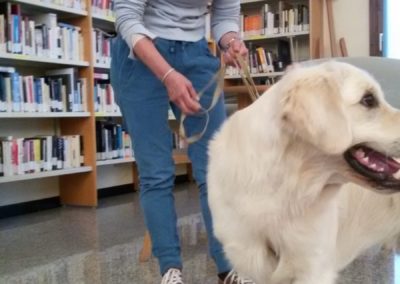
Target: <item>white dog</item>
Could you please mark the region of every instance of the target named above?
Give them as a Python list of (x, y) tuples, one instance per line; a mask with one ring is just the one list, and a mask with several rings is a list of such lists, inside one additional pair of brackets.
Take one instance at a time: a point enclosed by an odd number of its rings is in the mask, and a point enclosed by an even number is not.
[(400, 190), (400, 165), (394, 157), (400, 157), (400, 113), (385, 101), (380, 86), (368, 73), (346, 63), (330, 62), (318, 66), (294, 68), (250, 106), (232, 115), (223, 126), (210, 145), (209, 154), (210, 158), (208, 182), (209, 186), (209, 201), (216, 236), (222, 243), (228, 259), (241, 275), (252, 279), (258, 284), (334, 284), (337, 273), (367, 248), (395, 237), (400, 231), (400, 195), (385, 195), (376, 193), (391, 193)]

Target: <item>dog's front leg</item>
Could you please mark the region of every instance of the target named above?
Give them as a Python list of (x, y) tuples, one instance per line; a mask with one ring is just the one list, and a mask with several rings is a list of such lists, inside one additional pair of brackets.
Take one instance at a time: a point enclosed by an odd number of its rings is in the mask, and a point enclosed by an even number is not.
[[(335, 283), (336, 274), (336, 243), (338, 227), (337, 213), (337, 209), (335, 200), (330, 200), (326, 202), (322, 202), (317, 206), (311, 208), (302, 216), (293, 221), (285, 230), (283, 234), (282, 255), (282, 260), (285, 259), (292, 273), (293, 284), (331, 284)], [(276, 273), (279, 274), (279, 264)]]
[(334, 284), (335, 282), (336, 277), (336, 273), (331, 271), (327, 271), (325, 272), (321, 272), (317, 275), (308, 275), (307, 278), (302, 278), (294, 280), (293, 284)]

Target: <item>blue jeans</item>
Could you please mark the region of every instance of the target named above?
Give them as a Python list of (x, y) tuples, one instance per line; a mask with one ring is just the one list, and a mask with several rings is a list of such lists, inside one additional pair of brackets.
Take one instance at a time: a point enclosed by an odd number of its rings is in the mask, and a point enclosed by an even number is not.
[[(176, 117), (180, 117), (180, 110), (170, 101), (165, 87), (160, 81), (140, 60), (128, 58), (130, 50), (125, 42), (119, 36), (113, 41), (111, 72), (111, 82), (128, 131), (131, 135), (140, 178), (140, 201), (144, 213), (146, 225), (150, 233), (153, 247), (153, 254), (158, 258), (162, 274), (172, 267), (182, 268), (179, 238), (177, 231), (177, 218), (175, 209), (173, 192), (175, 175), (175, 167), (172, 155), (172, 134), (168, 122), (168, 110), (170, 105)], [(200, 192), (200, 200), (202, 212), (207, 232), (210, 253), (216, 264), (219, 273), (230, 271), (230, 266), (225, 258), (221, 244), (216, 240), (213, 234), (211, 215), (208, 207), (206, 177), (208, 159), (207, 148), (210, 139), (226, 118), (223, 95), (218, 102), (209, 114), (209, 122), (206, 132), (199, 141), (189, 145), (188, 154), (192, 162), (193, 174)], [(153, 41), (158, 50), (171, 66), (184, 75), (191, 81), (197, 92), (203, 89), (220, 67), (220, 60), (210, 53), (205, 39), (195, 42), (174, 41), (157, 38)], [(203, 115), (188, 116), (185, 121), (185, 129), (188, 136), (198, 133), (204, 128), (207, 118)], [(203, 108), (207, 108), (211, 103), (215, 84), (205, 92), (200, 101)]]

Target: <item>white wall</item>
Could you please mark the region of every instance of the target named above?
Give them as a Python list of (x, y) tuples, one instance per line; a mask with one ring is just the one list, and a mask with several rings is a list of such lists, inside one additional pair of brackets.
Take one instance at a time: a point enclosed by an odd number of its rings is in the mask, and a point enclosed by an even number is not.
[[(369, 56), (369, 0), (333, 0), (333, 12), (336, 34), (337, 42), (342, 37), (345, 39), (349, 56)], [(330, 49), (328, 28), (326, 13), (326, 9), (324, 9), (324, 48), (323, 57), (331, 57)]]

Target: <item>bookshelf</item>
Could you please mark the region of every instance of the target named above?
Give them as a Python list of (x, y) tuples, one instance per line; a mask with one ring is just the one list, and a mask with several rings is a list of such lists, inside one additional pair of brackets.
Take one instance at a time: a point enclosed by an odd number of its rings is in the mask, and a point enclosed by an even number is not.
[[(252, 77), (257, 85), (264, 86), (269, 86), (275, 83), (283, 75), (285, 67), (294, 62), (298, 62), (319, 57), (319, 51), (322, 40), (322, 2), (313, 0), (241, 0), (241, 18), (240, 22), (242, 38), (249, 50), (249, 56), (248, 60)], [(225, 89), (235, 93), (235, 87), (241, 88), (242, 84), (240, 72), (237, 68), (227, 68), (227, 72), (225, 78)], [(236, 93), (244, 93), (240, 91)]]
[[(60, 56), (53, 58), (47, 54), (24, 54), (7, 50), (0, 50), (0, 66), (12, 67), (23, 77), (31, 75), (35, 78), (45, 76), (45, 72), (62, 68), (75, 68), (78, 78), (83, 80), (87, 83), (81, 87), (84, 92), (80, 94), (86, 101), (86, 109), (79, 111), (47, 111), (42, 112), (34, 111), (6, 111), (0, 112), (0, 130), (3, 136), (27, 139), (39, 135), (47, 135), (65, 137), (80, 136), (83, 159), (79, 166), (33, 172), (26, 171), (22, 173), (5, 176), (0, 176), (0, 192), (10, 192), (17, 188), (20, 182), (25, 187), (21, 194), (32, 195), (24, 182), (32, 180), (32, 185), (38, 182), (45, 184), (58, 185), (57, 189), (62, 203), (70, 205), (97, 206), (97, 193), (96, 176), (97, 172), (96, 151), (95, 115), (93, 98), (94, 88), (94, 78), (95, 68), (93, 49), (94, 41), (92, 37), (93, 23), (105, 19), (93, 15), (90, 0), (73, 1), (73, 5), (81, 4), (75, 7), (57, 4), (53, 0), (13, 0), (0, 2), (4, 7), (7, 2), (17, 5), (21, 18), (27, 17), (27, 21), (40, 14), (47, 14), (52, 13), (57, 15), (57, 25), (63, 23), (73, 26), (72, 33), (78, 30), (83, 43), (78, 59)], [(105, 164), (133, 162), (133, 158), (110, 161), (103, 161), (99, 164)], [(100, 68), (109, 69), (109, 66), (101, 65)], [(22, 198), (20, 202), (29, 201)], [(0, 14), (5, 14), (4, 8)], [(12, 200), (11, 204), (19, 202)], [(65, 1), (64, 3), (72, 3), (71, 1)], [(58, 0), (58, 4), (63, 2)]]

